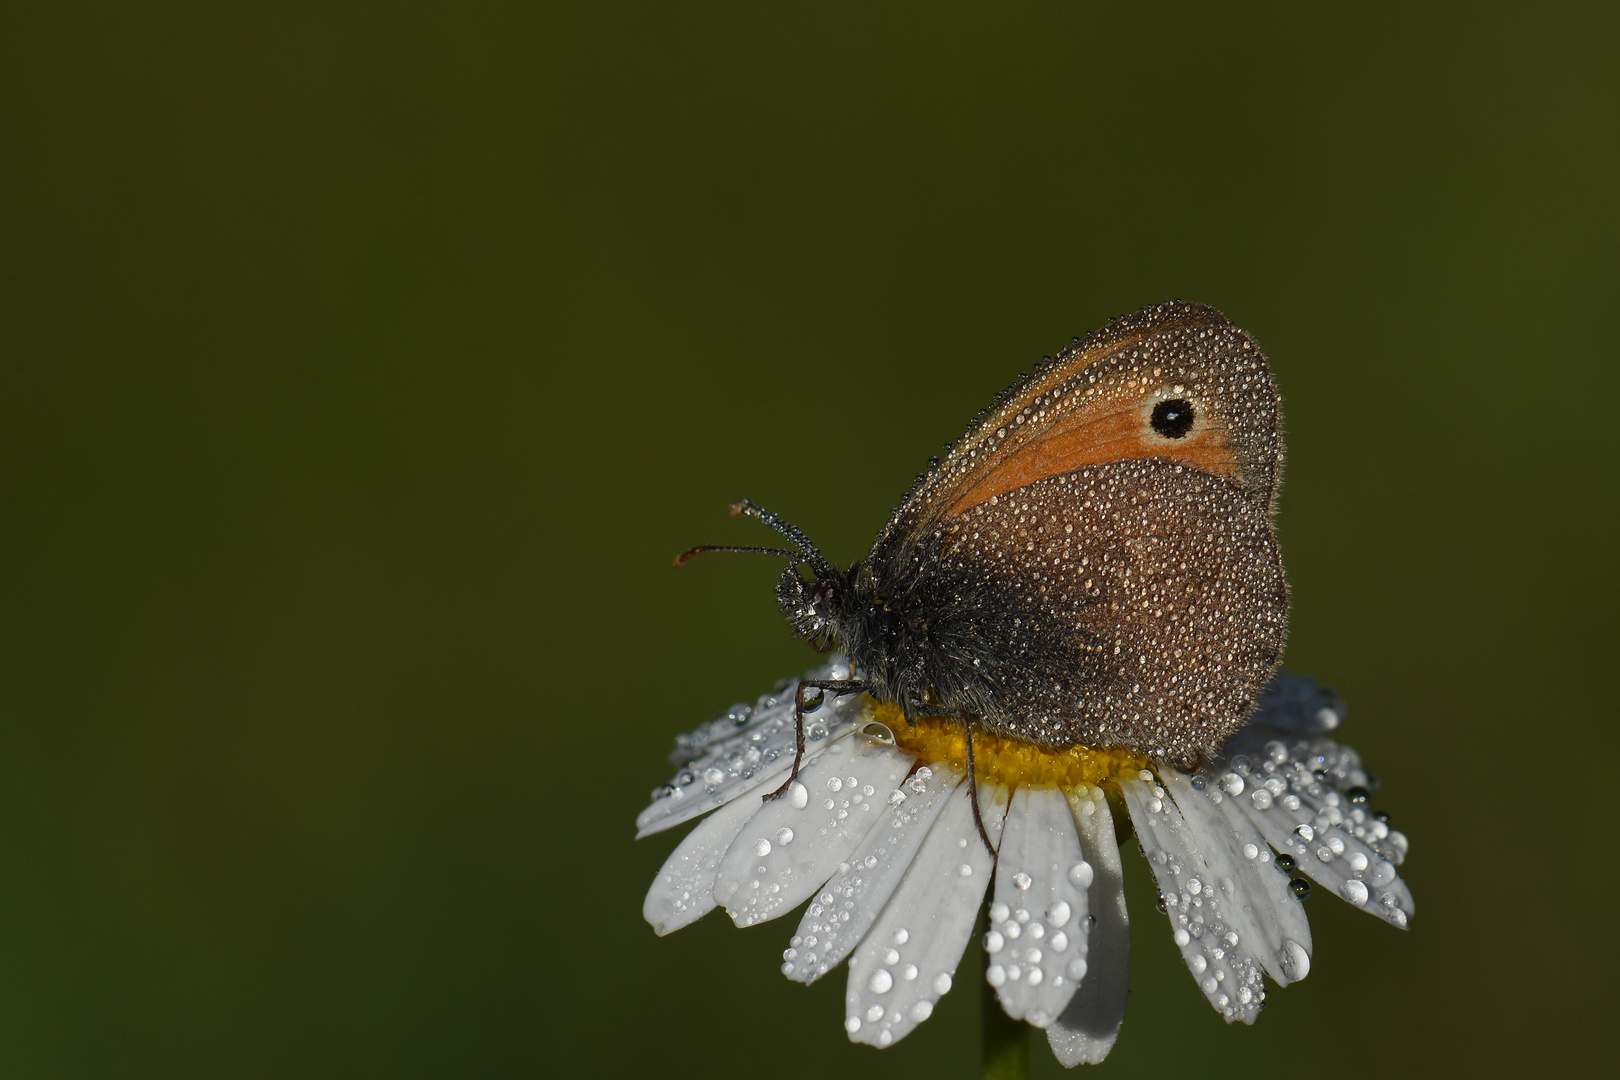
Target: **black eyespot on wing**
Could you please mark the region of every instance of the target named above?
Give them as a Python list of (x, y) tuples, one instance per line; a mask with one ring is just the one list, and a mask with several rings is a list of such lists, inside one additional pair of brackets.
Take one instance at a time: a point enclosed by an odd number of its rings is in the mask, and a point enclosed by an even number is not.
[(1158, 434), (1166, 438), (1178, 439), (1184, 437), (1192, 427), (1195, 419), (1195, 414), (1191, 403), (1183, 399), (1172, 399), (1161, 402), (1155, 406), (1151, 416), (1151, 425)]

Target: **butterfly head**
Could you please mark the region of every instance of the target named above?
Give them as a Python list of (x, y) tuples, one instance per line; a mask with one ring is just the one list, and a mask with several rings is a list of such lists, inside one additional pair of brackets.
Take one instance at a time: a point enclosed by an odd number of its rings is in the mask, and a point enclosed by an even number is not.
[(787, 567), (777, 584), (776, 593), (779, 605), (795, 633), (809, 642), (819, 651), (828, 651), (836, 642), (836, 623), (843, 586), (842, 575), (835, 572), (806, 581), (796, 565)]

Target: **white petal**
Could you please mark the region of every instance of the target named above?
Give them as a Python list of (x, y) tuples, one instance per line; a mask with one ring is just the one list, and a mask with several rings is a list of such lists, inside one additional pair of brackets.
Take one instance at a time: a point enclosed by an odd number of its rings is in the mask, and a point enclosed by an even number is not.
[(1014, 794), (1003, 831), (997, 867), (993, 911), (1006, 914), (999, 922), (992, 918), (987, 938), (998, 947), (986, 957), (987, 968), (1000, 963), (1009, 976), (995, 989), (1008, 1016), (1044, 1028), (1064, 1010), (1087, 971), (1088, 887), (1096, 873), (1087, 861), (1066, 796), (1060, 789), (1021, 787)]
[[(637, 839), (667, 829), (725, 804), (771, 780), (783, 779), (793, 762), (796, 739), (792, 690), (762, 698), (760, 708), (737, 734), (721, 739), (708, 738), (700, 755), (681, 767), (674, 778), (656, 793), (654, 801), (637, 816)], [(806, 758), (815, 757), (836, 740), (852, 732), (864, 713), (863, 695), (853, 694), (839, 699), (829, 693), (822, 707), (806, 717)]]
[(923, 768), (892, 791), (877, 793), (885, 812), (881, 827), (873, 829), (848, 859), (848, 869), (831, 879), (807, 908), (782, 969), (789, 978), (810, 984), (843, 961), (866, 934), (901, 881), (928, 832), (964, 775), (948, 768)]
[(716, 906), (713, 888), (721, 859), (758, 808), (751, 799), (735, 801), (704, 820), (690, 832), (665, 862), (644, 901), (643, 915), (661, 937), (694, 922)]
[[(758, 728), (779, 710), (784, 699), (791, 708), (794, 679), (782, 680), (774, 694), (761, 695), (754, 707), (740, 702), (718, 718), (701, 725), (692, 732), (678, 736), (676, 750), (669, 756), (673, 764), (683, 765), (700, 756), (711, 746)], [(850, 674), (847, 659), (839, 654), (832, 654), (828, 663), (803, 675), (804, 680), (847, 680)]]
[(1049, 1043), (1057, 1059), (1068, 1068), (1083, 1063), (1101, 1063), (1117, 1038), (1128, 1002), (1130, 941), (1122, 867), (1110, 810), (1103, 792), (1095, 786), (1082, 785), (1069, 792), (1070, 807), (1093, 872), (1087, 892), (1089, 912), (1094, 923), (1088, 938), (1088, 972), (1064, 1012), (1046, 1028)]
[[(901, 883), (850, 960), (844, 1024), (851, 1040), (882, 1047), (899, 1040), (930, 1015), (935, 1004), (952, 986), (957, 966), (970, 938), (994, 863), (975, 826), (968, 784), (960, 783), (928, 834)], [(982, 786), (979, 791), (983, 822), (992, 842), (998, 842), (1009, 799), (1005, 787)], [(889, 973), (888, 990), (877, 991), (886, 982), (878, 971)], [(907, 978), (914, 966), (915, 978)]]
[(1261, 692), (1251, 724), (1294, 733), (1307, 733), (1333, 730), (1342, 723), (1346, 712), (1344, 703), (1331, 688), (1319, 686), (1311, 677), (1294, 675), (1281, 669)]
[(1122, 779), (1121, 788), (1133, 823), (1166, 902), (1172, 932), (1191, 973), (1208, 1000), (1228, 1021), (1254, 1022), (1264, 999), (1264, 981), (1251, 944), (1233, 929), (1226, 899), (1220, 895), (1214, 877), (1179, 810), (1155, 780)]
[[(1210, 768), (1217, 772), (1228, 768), (1245, 780), (1245, 793), (1232, 800), (1274, 848), (1295, 858), (1298, 872), (1307, 875), (1348, 902), (1404, 929), (1415, 911), (1411, 893), (1394, 868), (1404, 856), (1405, 840), (1340, 791), (1369, 782), (1353, 750), (1326, 738), (1300, 740), (1288, 745), (1277, 739), (1255, 747), (1255, 735), (1235, 742), (1231, 755)], [(1269, 782), (1276, 790), (1264, 806), (1257, 805), (1248, 792)]]
[(739, 927), (778, 917), (811, 896), (846, 860), (869, 831), (887, 821), (887, 796), (907, 774), (914, 758), (859, 734), (836, 742), (799, 773), (806, 798), (786, 797), (765, 803), (744, 828), (720, 863), (714, 894)]
[(1266, 841), (1236, 805), (1246, 796), (1227, 797), (1212, 783), (1203, 791), (1195, 790), (1188, 775), (1169, 768), (1160, 771), (1161, 782), (1179, 807), (1219, 891), (1230, 925), (1248, 945), (1266, 972), (1281, 986), (1302, 979), (1309, 970), (1312, 941), (1303, 907), (1290, 891), (1287, 877), (1272, 863)]

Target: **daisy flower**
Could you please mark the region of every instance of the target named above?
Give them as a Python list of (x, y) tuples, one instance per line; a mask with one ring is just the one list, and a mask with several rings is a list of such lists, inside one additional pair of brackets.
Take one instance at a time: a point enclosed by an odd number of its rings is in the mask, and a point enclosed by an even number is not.
[[(806, 755), (798, 778), (783, 799), (762, 800), (784, 780), (794, 759), (793, 680), (678, 739), (672, 759), (679, 771), (637, 819), (639, 838), (706, 815), (666, 860), (644, 902), (645, 918), (663, 936), (721, 906), (739, 927), (776, 919), (808, 902), (782, 956), (782, 974), (807, 984), (847, 966), (844, 1025), (850, 1039), (884, 1048), (909, 1034), (950, 990), (988, 892), (984, 975), (1008, 1016), (1043, 1029), (1056, 1056), (1067, 1066), (1103, 1060), (1117, 1037), (1128, 997), (1129, 937), (1120, 848), (1122, 830), (1134, 831), (1159, 888), (1156, 904), (1200, 991), (1225, 1020), (1253, 1023), (1266, 998), (1265, 975), (1280, 986), (1305, 978), (1311, 967), (1311, 937), (1302, 903), (1316, 885), (1403, 929), (1413, 915), (1412, 897), (1397, 872), (1408, 842), (1366, 804), (1375, 785), (1353, 750), (1330, 737), (1345, 715), (1342, 701), (1312, 680), (1281, 673), (1269, 685), (1253, 720), (1216, 759), (1190, 774), (1117, 748), (1051, 750), (975, 732), (975, 772), (983, 826), (997, 854), (987, 851), (974, 818), (961, 722), (937, 717), (908, 725), (897, 709), (864, 696), (824, 697), (806, 719)], [(806, 679), (847, 680), (848, 661), (837, 658)]]

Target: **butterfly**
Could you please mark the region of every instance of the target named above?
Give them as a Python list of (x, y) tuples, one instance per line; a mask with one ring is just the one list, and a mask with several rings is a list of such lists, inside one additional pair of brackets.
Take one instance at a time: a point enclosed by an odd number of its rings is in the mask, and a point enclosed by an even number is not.
[(789, 780), (770, 799), (789, 791), (804, 753), (804, 716), (827, 694), (863, 693), (898, 706), (910, 723), (924, 716), (958, 717), (966, 728), (969, 782), (975, 730), (1047, 747), (1121, 747), (1190, 770), (1211, 756), (1245, 723), (1281, 659), (1287, 628), (1288, 590), (1273, 523), (1283, 458), (1281, 403), (1268, 363), (1251, 338), (1212, 307), (1179, 301), (1142, 309), (1068, 345), (1004, 391), (917, 480), (864, 558), (843, 569), (830, 562), (801, 530), (746, 498), (731, 509), (758, 519), (787, 539), (787, 548), (706, 545), (683, 552), (676, 565), (709, 550), (781, 555), (791, 561), (776, 585), (777, 600), (792, 629), (820, 651), (839, 649), (851, 662), (850, 679), (800, 681), (795, 692), (797, 755)]

